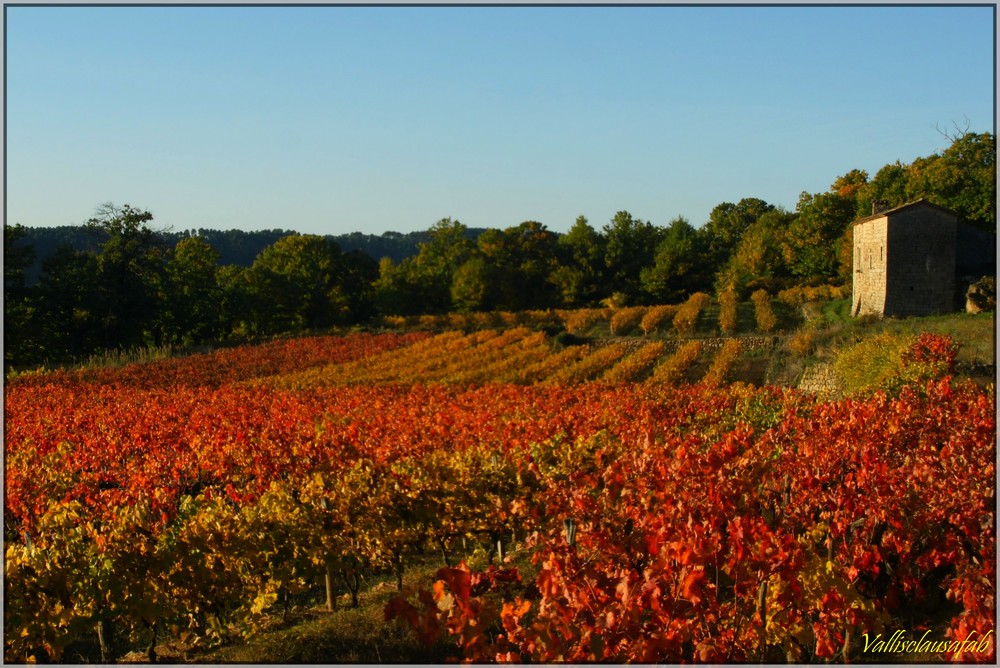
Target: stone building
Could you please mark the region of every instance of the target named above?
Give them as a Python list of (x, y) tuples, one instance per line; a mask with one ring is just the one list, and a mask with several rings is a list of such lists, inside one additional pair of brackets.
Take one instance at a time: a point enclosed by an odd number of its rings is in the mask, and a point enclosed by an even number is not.
[(964, 291), (972, 280), (988, 273), (995, 273), (995, 235), (989, 235), (960, 221), (956, 213), (922, 199), (859, 219), (853, 223), (853, 296), (852, 311), (853, 315), (910, 316), (952, 312), (964, 306)]

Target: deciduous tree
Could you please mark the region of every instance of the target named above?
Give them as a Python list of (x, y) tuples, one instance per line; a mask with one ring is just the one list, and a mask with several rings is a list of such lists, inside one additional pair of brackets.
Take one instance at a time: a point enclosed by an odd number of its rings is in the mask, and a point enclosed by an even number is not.
[(149, 226), (154, 216), (148, 211), (136, 208), (128, 204), (118, 207), (110, 202), (99, 206), (96, 215), (86, 222), (85, 227), (107, 237), (100, 247), (96, 280), (103, 296), (99, 304), (104, 346), (108, 348), (140, 346), (159, 342), (155, 326), (164, 298), (164, 269), (166, 248), (156, 231)]
[(789, 227), (795, 216), (779, 209), (774, 209), (764, 214), (744, 232), (730, 259), (716, 277), (716, 287), (719, 292), (733, 290), (743, 299), (751, 292), (761, 287), (775, 292), (790, 275), (783, 250), (783, 246), (788, 243), (787, 238)]
[(221, 292), (217, 278), (219, 254), (204, 238), (192, 236), (179, 241), (171, 254), (166, 266), (167, 282), (166, 308), (163, 317), (163, 326), (166, 331), (166, 338), (172, 342), (191, 344), (216, 339), (222, 334), (219, 307)]
[(952, 137), (950, 146), (939, 155), (935, 154), (926, 158), (918, 158), (909, 166), (906, 192), (909, 199), (926, 198), (953, 210), (968, 222), (988, 231), (996, 231), (996, 152), (995, 137), (989, 133), (980, 134), (966, 132)]
[(459, 221), (445, 218), (437, 222), (429, 231), (429, 241), (419, 244), (419, 252), (403, 276), (413, 284), (414, 296), (419, 300), (416, 305), (416, 313), (436, 313), (447, 312), (451, 307), (451, 288), (454, 272), (472, 255), (475, 245), (467, 233), (467, 227)]
[(897, 160), (896, 162), (883, 166), (869, 182), (856, 193), (856, 218), (867, 217), (873, 213), (873, 203), (880, 202), (885, 208), (892, 208), (906, 203), (907, 199), (906, 189), (907, 179), (907, 168)]
[(802, 281), (823, 283), (838, 277), (838, 245), (844, 242), (848, 226), (855, 218), (856, 206), (854, 199), (829, 192), (814, 195), (802, 193), (797, 208), (798, 214), (789, 226), (783, 249), (786, 262), (791, 273)]
[(492, 283), (491, 297), (495, 301), (490, 307), (502, 310), (513, 311), (545, 308), (553, 305), (555, 298), (555, 285), (550, 278), (557, 265), (556, 236), (541, 223), (534, 221), (526, 221), (502, 231), (488, 230), (479, 237), (478, 248), (489, 270), (488, 278)]
[(629, 212), (624, 210), (618, 212), (609, 224), (604, 227), (604, 234), (606, 238), (605, 265), (607, 272), (608, 292), (621, 294), (628, 300), (633, 300), (639, 297), (642, 293), (640, 276), (642, 269), (653, 264), (655, 251), (662, 238), (662, 229), (656, 227), (650, 223), (633, 217)]
[(765, 213), (774, 209), (772, 205), (758, 198), (742, 198), (737, 204), (726, 202), (717, 205), (710, 214), (708, 222), (702, 230), (707, 237), (709, 249), (715, 265), (721, 266), (726, 263), (747, 229)]
[(606, 243), (605, 237), (591, 226), (585, 216), (580, 215), (567, 233), (561, 236), (557, 242), (557, 252), (560, 265), (553, 270), (552, 279), (558, 291), (562, 305), (567, 306), (593, 305), (603, 296), (605, 263), (604, 258)]
[(290, 235), (279, 240), (261, 252), (251, 268), (249, 276), (256, 305), (256, 329), (263, 334), (321, 328), (350, 322), (352, 318), (350, 304), (343, 286), (344, 262), (338, 245), (316, 235)]
[(25, 236), (25, 228), (20, 225), (4, 225), (4, 351), (5, 367), (14, 361), (31, 357), (34, 346), (29, 332), (35, 313), (33, 291), (26, 286), (25, 271), (34, 260), (34, 248), (17, 243)]
[(656, 248), (652, 264), (641, 270), (641, 280), (643, 289), (656, 303), (678, 303), (685, 300), (690, 294), (707, 288), (710, 283), (706, 253), (705, 236), (701, 234), (684, 217), (678, 217), (672, 221), (665, 231), (662, 239)]
[(69, 358), (81, 358), (94, 352), (106, 344), (107, 338), (104, 331), (102, 316), (107, 310), (105, 303), (106, 296), (98, 282), (101, 267), (98, 257), (94, 254), (64, 246), (42, 262), (42, 274), (37, 288), (38, 302), (37, 326), (31, 334), (42, 354), (36, 361), (47, 359), (51, 362), (65, 361)]

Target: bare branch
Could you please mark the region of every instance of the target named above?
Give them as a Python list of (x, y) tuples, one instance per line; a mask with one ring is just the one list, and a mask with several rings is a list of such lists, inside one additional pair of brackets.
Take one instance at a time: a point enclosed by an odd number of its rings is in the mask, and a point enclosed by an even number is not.
[(935, 123), (935, 130), (952, 144), (953, 144), (965, 136), (969, 131), (971, 126), (971, 122), (969, 118), (965, 116), (965, 122), (964, 127), (960, 126), (958, 122), (953, 120), (952, 125), (955, 131), (951, 132), (942, 129)]

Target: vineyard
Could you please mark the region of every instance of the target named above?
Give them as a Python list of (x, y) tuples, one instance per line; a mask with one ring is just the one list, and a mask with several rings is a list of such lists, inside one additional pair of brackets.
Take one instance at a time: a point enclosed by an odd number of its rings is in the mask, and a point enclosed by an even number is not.
[[(921, 336), (905, 353), (906, 382), (850, 399), (823, 401), (792, 389), (733, 383), (731, 373), (742, 352), (739, 338), (714, 349), (695, 339), (565, 345), (521, 321), (482, 329), (318, 336), (107, 369), (31, 373), (9, 380), (5, 389), (5, 662), (69, 661), (77, 643), (99, 643), (104, 661), (141, 646), (151, 662), (165, 638), (212, 645), (250, 636), (301, 600), (361, 602), (373, 577), (389, 576), (399, 590), (384, 609), (385, 624), (402, 625), (427, 644), (446, 643), (450, 657), (473, 662), (765, 662), (946, 660), (994, 662), (996, 600), (995, 391), (952, 379), (956, 346), (938, 335)], [(611, 325), (614, 332), (670, 326), (689, 331), (701, 306), (625, 312)], [(422, 587), (403, 586), (408, 567), (431, 558), (441, 567)], [(885, 641), (902, 630), (908, 640), (928, 638), (919, 655), (899, 654)], [(766, 302), (759, 301), (760, 329), (774, 325)]]

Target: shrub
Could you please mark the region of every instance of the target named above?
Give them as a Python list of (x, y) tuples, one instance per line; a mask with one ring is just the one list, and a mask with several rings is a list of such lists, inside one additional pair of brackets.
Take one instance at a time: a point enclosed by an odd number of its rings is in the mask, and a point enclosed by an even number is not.
[(450, 329), (461, 329), (472, 328), (474, 325), (474, 320), (471, 315), (471, 314), (459, 312), (451, 312), (442, 317), (444, 326)]
[(834, 371), (839, 382), (846, 394), (855, 394), (872, 389), (885, 389), (891, 379), (898, 375), (901, 367), (903, 353), (913, 341), (912, 337), (899, 334), (883, 333), (869, 338), (842, 350), (837, 356), (834, 362)]
[(473, 317), (471, 318), (472, 326), (480, 329), (500, 327), (502, 323), (496, 318), (494, 313), (488, 312), (476, 312), (470, 315)]
[(433, 330), (439, 328), (442, 323), (442, 316), (431, 314), (426, 314), (418, 316), (417, 327), (420, 329)]
[(719, 324), (723, 333), (732, 334), (736, 331), (737, 323), (737, 312), (738, 296), (735, 291), (730, 289), (719, 295), (720, 309)]
[(920, 379), (934, 379), (954, 374), (959, 345), (948, 336), (929, 333), (925, 333), (918, 336), (902, 356), (902, 366), (907, 375)]
[(557, 348), (563, 348), (569, 346), (579, 346), (587, 343), (587, 340), (565, 331), (560, 331), (553, 336), (553, 341)]
[(625, 354), (625, 347), (619, 343), (601, 347), (591, 352), (575, 362), (562, 368), (549, 376), (542, 382), (549, 384), (576, 384), (586, 381), (612, 367)]
[(816, 334), (815, 326), (807, 326), (798, 330), (788, 341), (788, 348), (795, 354), (799, 356), (804, 357), (811, 355), (814, 350)]
[(397, 329), (402, 329), (408, 327), (408, 318), (405, 316), (389, 315), (383, 317), (383, 324), (385, 327)]
[(648, 308), (639, 306), (641, 307), (630, 307), (615, 309), (610, 319), (610, 328), (612, 335), (619, 335), (629, 331), (640, 324)]
[(560, 351), (553, 353), (530, 365), (517, 370), (504, 380), (508, 382), (527, 384), (541, 381), (556, 373), (561, 369), (583, 358), (587, 352), (587, 346), (568, 346)]
[(640, 323), (640, 327), (647, 336), (653, 331), (660, 328), (661, 325), (674, 317), (678, 309), (677, 305), (661, 305), (648, 308)]
[(624, 382), (633, 381), (654, 364), (662, 353), (665, 346), (664, 341), (652, 341), (623, 359), (605, 372), (601, 379), (610, 382)]
[(520, 312), (500, 311), (498, 315), (504, 327), (513, 327), (520, 324)]
[(700, 292), (696, 292), (690, 296), (688, 300), (679, 308), (673, 320), (674, 327), (681, 336), (686, 336), (692, 333), (697, 323), (698, 317), (703, 309), (710, 302), (710, 297), (706, 293)]
[(751, 295), (751, 300), (754, 304), (756, 321), (758, 329), (762, 332), (770, 332), (777, 326), (777, 319), (772, 307), (770, 297), (766, 291), (762, 290), (758, 290)]
[(718, 386), (723, 384), (739, 356), (743, 345), (739, 339), (734, 338), (727, 341), (715, 356), (711, 365), (702, 380), (703, 383), (712, 386)]
[(778, 300), (792, 307), (800, 306), (809, 301), (823, 301), (841, 299), (851, 294), (851, 288), (846, 286), (824, 285), (822, 286), (799, 286), (779, 291), (777, 296)]
[(566, 330), (572, 333), (583, 333), (594, 325), (608, 316), (608, 309), (578, 309), (573, 311), (564, 311), (564, 321)]
[(550, 310), (530, 310), (521, 312), (520, 323), (523, 325), (535, 328), (550, 327), (557, 327), (562, 323), (555, 312)]
[(650, 380), (670, 384), (676, 384), (680, 382), (685, 372), (699, 358), (703, 343), (697, 339), (686, 343), (667, 359), (655, 368)]
[(926, 333), (918, 336), (901, 334), (883, 333), (860, 342), (842, 351), (837, 357), (834, 363), (835, 372), (847, 394), (862, 394), (879, 390), (895, 395), (906, 385), (921, 390), (928, 381), (941, 379), (954, 373), (955, 363), (959, 346), (949, 336)]

